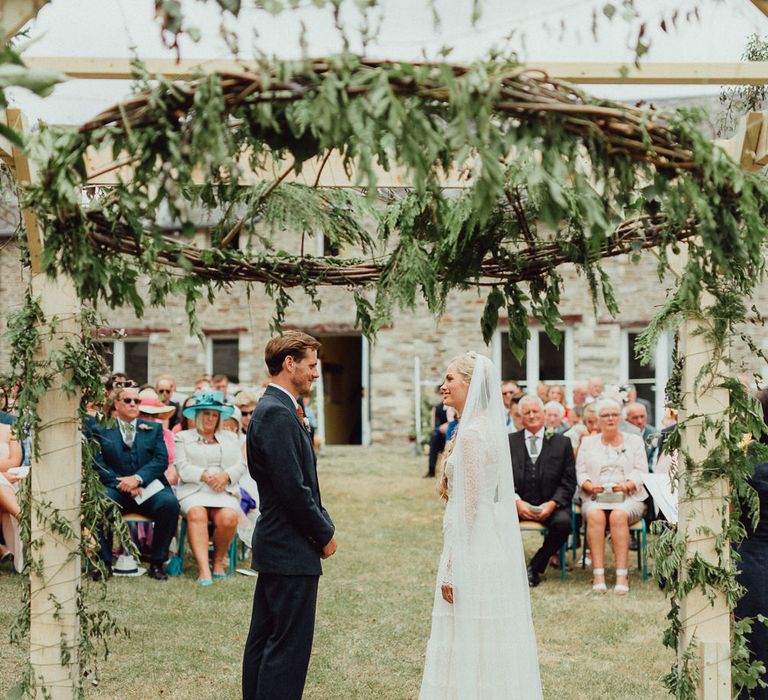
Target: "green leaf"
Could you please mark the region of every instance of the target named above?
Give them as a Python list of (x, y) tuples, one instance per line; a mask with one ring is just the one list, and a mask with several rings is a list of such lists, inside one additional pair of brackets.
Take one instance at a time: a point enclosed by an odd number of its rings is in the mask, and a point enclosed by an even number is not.
[(10, 87), (21, 87), (29, 90), (42, 97), (49, 95), (57, 84), (67, 81), (68, 79), (65, 75), (56, 72), (37, 70), (13, 64), (0, 64), (0, 88), (4, 89)]

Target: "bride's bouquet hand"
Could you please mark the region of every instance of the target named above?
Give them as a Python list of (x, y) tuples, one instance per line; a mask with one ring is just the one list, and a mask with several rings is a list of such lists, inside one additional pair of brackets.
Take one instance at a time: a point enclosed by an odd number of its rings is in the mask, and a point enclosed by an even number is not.
[(449, 584), (441, 584), (441, 594), (444, 600), (448, 603), (453, 605), (454, 600), (453, 591), (453, 587)]

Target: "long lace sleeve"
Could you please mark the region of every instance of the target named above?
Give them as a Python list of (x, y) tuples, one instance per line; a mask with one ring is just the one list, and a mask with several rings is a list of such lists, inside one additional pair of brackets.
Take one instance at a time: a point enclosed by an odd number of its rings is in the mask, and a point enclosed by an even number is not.
[(477, 515), (483, 482), (483, 456), (485, 443), (479, 430), (476, 428), (467, 430), (459, 448), (462, 467), (460, 476), (463, 493), (463, 514), (467, 537), (472, 535)]

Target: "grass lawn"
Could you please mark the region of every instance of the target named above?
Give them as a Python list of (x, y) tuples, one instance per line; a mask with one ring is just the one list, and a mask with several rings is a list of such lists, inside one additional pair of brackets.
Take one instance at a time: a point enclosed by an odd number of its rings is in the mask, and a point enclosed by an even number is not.
[[(414, 457), (409, 448), (326, 448), (319, 465), (324, 503), (336, 522), (339, 551), (326, 565), (321, 579), (315, 645), (304, 698), (315, 700), (403, 700), (417, 697), (426, 642), (428, 637), (436, 570), (441, 547), (442, 506), (436, 496), (434, 480), (422, 479), (427, 459)], [(90, 698), (212, 700), (239, 698), (241, 654), (249, 619), (255, 579), (238, 575), (206, 589), (196, 586), (194, 568), (189, 559), (185, 576), (162, 583), (143, 578), (111, 579), (108, 585), (107, 604), (130, 631), (130, 638), (112, 640), (110, 657), (100, 665), (100, 684), (86, 693)], [(669, 668), (673, 655), (659, 643), (668, 606), (654, 582), (643, 583), (637, 570), (631, 571), (629, 597), (595, 596), (590, 592), (589, 575), (576, 568), (563, 583), (552, 568), (543, 583), (531, 592), (545, 697), (560, 700), (591, 698), (648, 700), (667, 697), (658, 679)], [(22, 578), (11, 574), (7, 562), (0, 567), (0, 627), (6, 631), (17, 612)], [(0, 643), (0, 698), (17, 682), (26, 651)], [(524, 536), (529, 556), (538, 545), (541, 536), (531, 533)]]

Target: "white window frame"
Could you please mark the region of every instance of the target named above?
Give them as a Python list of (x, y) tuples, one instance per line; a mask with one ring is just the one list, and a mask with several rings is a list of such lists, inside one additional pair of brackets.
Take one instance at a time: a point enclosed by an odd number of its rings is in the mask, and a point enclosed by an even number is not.
[(125, 373), (125, 348), (126, 344), (143, 342), (147, 344), (147, 373), (149, 377), (150, 358), (151, 346), (148, 337), (141, 337), (122, 339), (98, 338), (96, 342), (103, 343), (109, 343), (113, 345), (113, 354), (112, 373)]
[[(670, 374), (670, 369), (669, 357), (673, 341), (672, 332), (664, 332), (659, 337), (654, 353), (654, 365), (656, 369), (653, 385), (655, 389), (654, 418), (657, 426), (664, 415), (665, 407), (665, 390)], [(621, 329), (620, 356), (620, 364), (619, 371), (620, 383), (627, 383), (632, 381), (629, 377), (629, 333), (636, 334), (644, 331), (646, 327), (627, 327)]]
[(206, 337), (206, 360), (205, 358), (206, 373), (210, 375), (214, 375), (213, 366), (213, 344), (215, 340), (238, 340), (238, 377), (242, 378), (242, 373), (240, 345), (240, 334), (208, 334)]
[[(526, 388), (528, 392), (534, 393), (540, 380), (539, 333), (544, 331), (540, 326), (533, 326), (526, 346)], [(574, 329), (571, 325), (558, 328), (563, 335), (562, 344), (564, 356), (564, 375), (563, 382), (566, 388), (566, 401), (571, 402), (575, 373)], [(499, 327), (493, 337), (491, 347), (493, 360), (497, 367), (501, 368), (502, 346), (502, 333), (509, 331), (505, 328)]]

